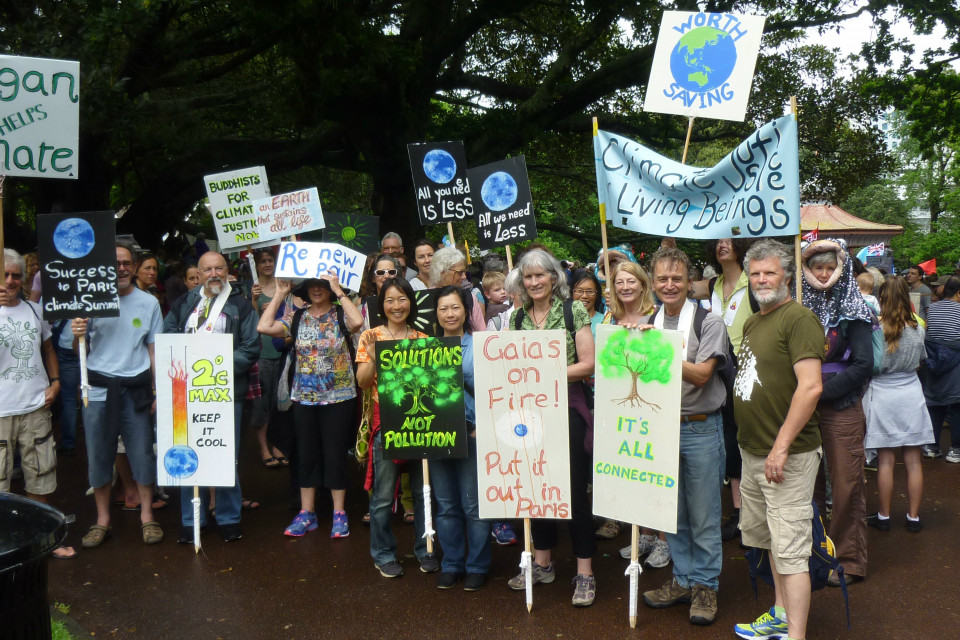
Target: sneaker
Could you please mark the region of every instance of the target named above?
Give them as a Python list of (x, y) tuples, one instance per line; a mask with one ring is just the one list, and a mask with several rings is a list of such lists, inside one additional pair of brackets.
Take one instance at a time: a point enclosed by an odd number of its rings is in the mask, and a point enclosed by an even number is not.
[(739, 535), (739, 525), (740, 509), (734, 509), (729, 519), (721, 526), (721, 537), (722, 541), (727, 541), (733, 539)]
[[(534, 561), (532, 569), (532, 576), (533, 584), (548, 584), (553, 582), (556, 576), (555, 571), (555, 563), (552, 561), (548, 567), (542, 567)], [(525, 590), (525, 571), (521, 570), (519, 574), (509, 580), (507, 584), (510, 589), (515, 590)]]
[(400, 564), (394, 560), (385, 563), (381, 565), (375, 565), (383, 577), (388, 578), (400, 578), (404, 573)]
[(225, 542), (232, 542), (240, 540), (242, 537), (242, 530), (239, 523), (229, 523), (231, 524), (220, 525), (219, 529), (221, 537)]
[(480, 590), (485, 585), (487, 578), (487, 574), (479, 573), (467, 573), (464, 583), (464, 591), (471, 592)]
[(590, 606), (594, 603), (596, 592), (596, 581), (593, 575), (578, 574), (574, 579), (575, 589), (572, 599), (573, 606), (584, 607)]
[(908, 517), (906, 520), (906, 527), (909, 532), (914, 533), (921, 531), (923, 525), (920, 519), (914, 520), (910, 520)]
[(689, 588), (683, 587), (677, 582), (676, 578), (673, 577), (657, 589), (648, 591), (643, 594), (643, 599), (646, 604), (653, 608), (666, 608), (674, 605), (678, 603), (689, 603), (691, 600), (691, 592)]
[(350, 534), (347, 515), (344, 511), (334, 511), (330, 538), (344, 538), (349, 536)]
[(444, 572), (439, 575), (437, 585), (438, 589), (444, 590), (448, 590), (453, 588), (459, 580), (459, 574), (452, 572)]
[(734, 631), (738, 637), (747, 639), (770, 640), (778, 640), (782, 638), (786, 638), (788, 634), (788, 627), (787, 622), (776, 617), (774, 614), (775, 609), (772, 606), (771, 609), (763, 614), (756, 620), (752, 623), (746, 624), (736, 624)]
[(691, 623), (697, 625), (708, 625), (713, 623), (716, 617), (718, 611), (717, 598), (717, 591), (701, 584), (693, 584), (691, 591), (692, 603), (690, 607), (689, 618)]
[(945, 457), (947, 463), (960, 463), (960, 448), (951, 447)]
[[(646, 555), (650, 554), (655, 548), (657, 540), (656, 536), (644, 534), (639, 537), (638, 544), (638, 559), (642, 559)], [(630, 560), (631, 554), (631, 549), (630, 545), (628, 545), (620, 550), (620, 554), (622, 558)]]
[(498, 522), (493, 524), (491, 531), (491, 535), (499, 545), (513, 545), (517, 543), (517, 538), (510, 524), (503, 522)]
[(302, 537), (308, 532), (318, 529), (318, 521), (315, 512), (301, 510), (297, 515), (289, 526), (284, 530), (284, 535), (291, 537)]
[(436, 556), (432, 554), (429, 554), (420, 559), (420, 571), (424, 573), (434, 573), (440, 569), (440, 564)]
[(646, 559), (644, 563), (648, 568), (659, 568), (666, 567), (671, 561), (671, 557), (669, 547), (666, 541), (657, 539), (651, 553)]
[(943, 457), (942, 453), (938, 447), (930, 445), (924, 445), (923, 448), (923, 456), (927, 458), (936, 458)]
[(878, 513), (874, 513), (867, 516), (867, 525), (882, 531), (889, 531), (891, 527), (890, 518), (880, 518)]
[(621, 532), (621, 529), (618, 523), (614, 520), (607, 519), (595, 532), (595, 536), (600, 539), (609, 540), (613, 539), (619, 536)]

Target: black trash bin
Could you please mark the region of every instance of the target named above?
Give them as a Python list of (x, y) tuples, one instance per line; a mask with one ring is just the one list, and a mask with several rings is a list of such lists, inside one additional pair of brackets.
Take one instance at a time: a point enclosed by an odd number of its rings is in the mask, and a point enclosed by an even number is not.
[(0, 493), (0, 640), (51, 639), (51, 629), (49, 603), (47, 589), (47, 556), (63, 542), (67, 532), (67, 517), (59, 511), (49, 506), (15, 494)]

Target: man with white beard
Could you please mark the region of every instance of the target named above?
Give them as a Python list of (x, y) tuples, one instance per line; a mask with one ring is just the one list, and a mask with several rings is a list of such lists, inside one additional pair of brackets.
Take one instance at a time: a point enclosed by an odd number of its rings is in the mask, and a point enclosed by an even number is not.
[[(176, 301), (164, 320), (164, 333), (224, 333), (233, 335), (235, 435), (235, 447), (239, 448), (243, 404), (248, 388), (248, 371), (260, 354), (260, 339), (257, 329), (257, 316), (249, 300), (245, 298), (240, 288), (233, 288), (227, 280), (228, 272), (227, 262), (221, 254), (208, 251), (198, 261), (202, 287), (189, 292)], [(238, 477), (234, 487), (216, 487), (216, 505), (215, 516), (221, 536), (227, 542), (239, 540), (242, 535), (240, 520), (242, 497)], [(177, 542), (187, 545), (193, 541), (193, 528), (192, 487), (181, 488), (181, 527)], [(204, 520), (208, 512), (209, 491), (201, 490), (201, 532), (208, 525)]]
[(752, 246), (745, 255), (744, 267), (761, 310), (745, 321), (736, 381), (734, 387), (734, 408), (743, 463), (741, 486), (742, 505), (740, 523), (743, 545), (769, 550), (775, 589), (775, 605), (753, 623), (736, 625), (735, 632), (740, 638), (805, 638), (811, 591), (808, 562), (812, 547), (812, 499), (816, 476), (822, 454), (817, 403), (822, 391), (820, 369), (824, 351), (823, 329), (815, 313), (791, 299), (788, 287), (797, 273), (791, 250), (777, 241), (763, 240)]

